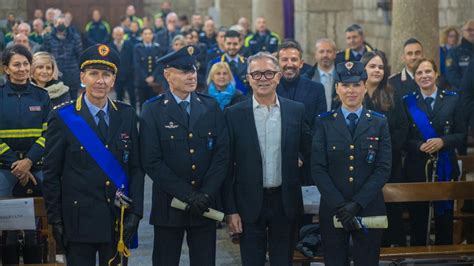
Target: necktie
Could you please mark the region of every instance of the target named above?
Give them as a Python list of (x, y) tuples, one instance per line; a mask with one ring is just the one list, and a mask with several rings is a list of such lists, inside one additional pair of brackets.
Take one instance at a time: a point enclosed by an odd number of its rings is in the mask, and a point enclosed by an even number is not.
[(349, 121), (349, 129), (352, 137), (353, 136), (354, 136), (355, 131), (356, 127), (356, 121), (358, 118), (357, 114), (353, 113), (350, 113), (347, 117), (347, 118)]
[(189, 124), (189, 119), (190, 115), (188, 109), (188, 107), (190, 103), (186, 101), (183, 101), (179, 103), (180, 108), (182, 109), (183, 115), (185, 119), (186, 124)]
[(424, 100), (426, 105), (429, 112), (432, 112), (433, 111), (432, 104), (434, 100), (434, 98), (432, 97), (426, 97)]
[(236, 72), (235, 71), (237, 67), (237, 63), (233, 60), (229, 62), (230, 67), (232, 71), (232, 72)]
[(108, 127), (105, 120), (105, 112), (102, 110), (100, 110), (97, 114), (98, 118), (99, 116), (98, 128), (100, 135), (101, 133), (102, 140), (106, 140), (107, 136)]

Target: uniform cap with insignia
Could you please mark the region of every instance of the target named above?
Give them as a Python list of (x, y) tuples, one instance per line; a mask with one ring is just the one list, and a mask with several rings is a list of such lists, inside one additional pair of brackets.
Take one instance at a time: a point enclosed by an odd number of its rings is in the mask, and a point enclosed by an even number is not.
[(336, 69), (335, 81), (337, 82), (352, 83), (356, 83), (360, 81), (361, 80), (366, 80), (367, 78), (367, 74), (365, 70), (364, 64), (360, 62), (354, 62), (348, 61), (350, 62), (344, 62), (337, 64)]
[(194, 46), (190, 45), (184, 47), (177, 51), (172, 52), (160, 58), (157, 62), (161, 64), (166, 68), (171, 68), (169, 67), (176, 68), (182, 70), (197, 70), (196, 63), (196, 56), (200, 53), (200, 49)]
[(114, 74), (117, 73), (117, 67), (120, 63), (120, 59), (119, 55), (115, 50), (104, 44), (99, 44), (92, 46), (83, 51), (79, 58), (80, 66), (81, 71), (92, 68), (97, 69), (107, 70), (113, 72)]

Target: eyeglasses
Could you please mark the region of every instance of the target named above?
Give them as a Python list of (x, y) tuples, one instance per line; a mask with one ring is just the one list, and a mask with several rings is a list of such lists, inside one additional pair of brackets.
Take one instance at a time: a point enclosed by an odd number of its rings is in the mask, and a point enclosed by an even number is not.
[(276, 73), (278, 73), (278, 71), (274, 71), (268, 70), (269, 71), (262, 72), (256, 71), (248, 74), (253, 78), (251, 79), (257, 80), (261, 80), (263, 76), (264, 76), (266, 80), (268, 80), (273, 79)]

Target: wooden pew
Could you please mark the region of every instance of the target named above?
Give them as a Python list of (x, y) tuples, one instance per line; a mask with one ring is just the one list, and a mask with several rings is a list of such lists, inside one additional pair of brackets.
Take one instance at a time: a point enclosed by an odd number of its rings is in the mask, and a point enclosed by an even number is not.
[[(56, 245), (52, 233), (52, 227), (48, 223), (47, 218), (47, 214), (43, 197), (35, 197), (34, 200), (34, 205), (35, 217), (39, 218), (41, 227), (39, 229), (42, 235), (47, 237), (48, 251), (48, 256), (47, 254), (48, 259), (46, 263), (42, 264), (37, 264), (35, 265), (48, 266), (64, 266), (64, 264), (56, 263)], [(33, 266), (36, 264), (25, 264), (24, 265)]]
[[(449, 200), (457, 200), (474, 199), (474, 181), (463, 181), (459, 182), (422, 183), (394, 183), (386, 184), (383, 189), (385, 202), (409, 202), (426, 201)], [(466, 244), (468, 245), (457, 244), (453, 245), (439, 246), (424, 246), (404, 247), (382, 248), (380, 256), (381, 260), (392, 260), (408, 258), (425, 258), (448, 257), (456, 257), (464, 255), (474, 255), (474, 244)], [(295, 250), (293, 262), (308, 266), (311, 262), (322, 261), (322, 257), (307, 258)]]

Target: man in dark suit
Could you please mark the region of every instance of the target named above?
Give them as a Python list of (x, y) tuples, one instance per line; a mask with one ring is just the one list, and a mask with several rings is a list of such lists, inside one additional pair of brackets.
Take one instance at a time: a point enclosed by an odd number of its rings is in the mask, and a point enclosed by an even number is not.
[(206, 76), (208, 76), (210, 70), (213, 65), (218, 62), (227, 62), (229, 65), (234, 78), (236, 88), (242, 92), (245, 95), (250, 92), (250, 88), (246, 78), (247, 68), (247, 64), (246, 60), (239, 52), (242, 46), (242, 37), (240, 33), (236, 31), (232, 30), (228, 30), (225, 34), (224, 41), (225, 53), (213, 59), (209, 62), (207, 67)]
[[(362, 104), (366, 92), (365, 83), (367, 75), (361, 62), (347, 62), (336, 65), (336, 87), (337, 93), (343, 105), (336, 110), (319, 115), (313, 140), (311, 169), (313, 178), (321, 194), (321, 201), (319, 213), (321, 235), (324, 248), (324, 261), (326, 265), (349, 265), (349, 242), (352, 237), (354, 265), (374, 266), (378, 265), (382, 233), (381, 229), (362, 228), (357, 217), (385, 215), (385, 207), (382, 189), (390, 176), (391, 162), (391, 147), (389, 131), (387, 121), (383, 115), (364, 108)], [(342, 224), (342, 228), (336, 228), (334, 217)]]
[(336, 55), (335, 63), (336, 65), (342, 62), (356, 61), (360, 61), (360, 60), (365, 53), (374, 50), (371, 46), (365, 42), (365, 38), (362, 27), (357, 24), (353, 24), (346, 28), (345, 32), (345, 36), (347, 47), (345, 50), (339, 51)]
[(153, 33), (151, 28), (144, 28), (142, 31), (142, 36), (143, 42), (137, 44), (134, 48), (133, 61), (134, 59), (134, 84), (138, 91), (140, 110), (141, 110), (143, 103), (147, 100), (158, 94), (154, 90), (155, 84), (160, 83), (162, 69), (157, 62), (162, 55), (165, 48), (160, 46), (160, 44), (153, 42)]
[(303, 76), (311, 80), (322, 84), (324, 87), (327, 111), (334, 109), (340, 104), (336, 97), (335, 86), (334, 80), (336, 75), (335, 66), (336, 46), (333, 40), (324, 38), (316, 40), (315, 49), (315, 55), (316, 64), (303, 74)]
[(402, 59), (404, 65), (403, 69), (399, 72), (389, 77), (389, 83), (401, 97), (418, 90), (418, 86), (414, 80), (414, 68), (416, 63), (419, 59), (423, 58), (423, 48), (422, 44), (416, 38), (411, 38), (405, 41), (403, 50)]
[(279, 66), (282, 72), (282, 78), (277, 88), (277, 95), (305, 104), (306, 121), (310, 128), (313, 128), (314, 121), (317, 115), (326, 111), (326, 104), (324, 88), (320, 83), (314, 82), (301, 76), (300, 72), (303, 65), (302, 50), (299, 44), (295, 41), (285, 41), (278, 47), (277, 56), (279, 62)]
[[(196, 57), (200, 50), (193, 46), (187, 46), (162, 58), (160, 62), (165, 68), (164, 75), (170, 86), (170, 90), (149, 100), (145, 105), (140, 121), (141, 151), (143, 158), (143, 168), (153, 181), (153, 201), (150, 222), (154, 227), (153, 265), (178, 265), (184, 233), (186, 232), (191, 265), (215, 265), (216, 245), (216, 222), (201, 216), (209, 208), (220, 206), (218, 202), (221, 186), (224, 181), (228, 165), (228, 134), (223, 115), (219, 106), (212, 97), (194, 92), (197, 86)], [(187, 203), (189, 208), (184, 211), (172, 208), (170, 204), (174, 197)]]
[[(117, 241), (122, 240), (128, 244), (136, 230), (143, 213), (144, 172), (141, 170), (138, 145), (139, 145), (136, 114), (133, 108), (126, 104), (109, 100), (107, 96), (113, 87), (119, 63), (119, 55), (107, 45), (95, 45), (84, 51), (80, 58), (81, 74), (81, 81), (85, 86), (85, 92), (75, 101), (56, 108), (50, 117), (46, 134), (46, 146), (44, 164), (44, 179), (43, 188), (49, 223), (53, 225), (53, 234), (57, 244), (65, 249), (68, 265), (95, 265), (97, 252), (99, 256), (99, 264), (106, 266), (117, 250)], [(123, 223), (124, 238), (117, 239), (116, 225)], [(124, 221), (120, 221), (121, 211), (126, 215)]]
[(122, 27), (116, 27), (113, 29), (112, 36), (113, 40), (110, 42), (109, 46), (114, 49), (119, 53), (120, 59), (120, 63), (115, 84), (115, 89), (117, 96), (117, 100), (123, 101), (125, 92), (126, 90), (130, 99), (130, 104), (134, 109), (136, 106), (135, 87), (133, 83), (133, 46), (131, 42), (127, 40), (123, 40), (124, 35), (124, 31)]
[(311, 134), (305, 119), (304, 105), (278, 96), (276, 90), (281, 74), (277, 59), (267, 53), (259, 53), (249, 58), (249, 69), (247, 77), (254, 93), (250, 99), (228, 108), (226, 114), (226, 119), (229, 129), (231, 162), (223, 192), (225, 212), (231, 232), (240, 235), (240, 251), (243, 265), (264, 265), (268, 246), (271, 265), (291, 265), (293, 250), (296, 219), (302, 212), (301, 182), (298, 167), (298, 159), (300, 152), (306, 158), (310, 158), (309, 150), (311, 141)]

